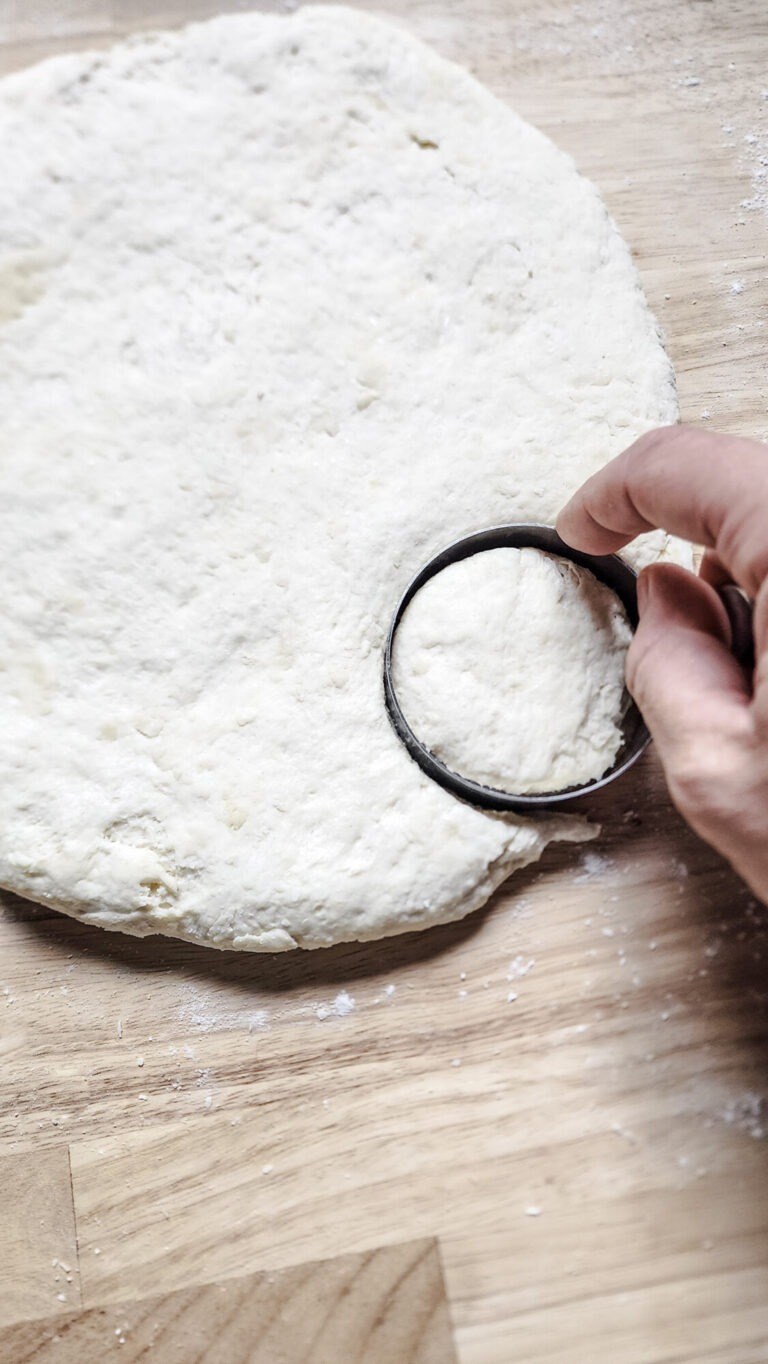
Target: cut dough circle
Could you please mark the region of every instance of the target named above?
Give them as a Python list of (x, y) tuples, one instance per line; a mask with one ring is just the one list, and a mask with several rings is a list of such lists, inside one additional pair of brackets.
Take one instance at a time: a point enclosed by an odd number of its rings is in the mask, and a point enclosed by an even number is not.
[[(394, 604), (419, 566), (451, 539), (499, 522), (551, 522), (568, 493), (646, 428), (677, 419), (673, 375), (625, 245), (596, 192), (563, 153), (471, 78), (395, 26), (349, 9), (308, 7), (289, 17), (247, 14), (135, 39), (106, 52), (55, 58), (0, 82), (0, 410), (5, 449), (0, 467), (0, 536), (5, 594), (0, 630), (0, 885), (105, 927), (264, 951), (369, 938), (457, 918), (483, 903), (508, 873), (538, 857), (551, 839), (588, 837), (583, 821), (490, 817), (459, 802), (421, 774), (393, 733), (382, 702), (382, 646)], [(635, 557), (670, 552), (657, 535)]]
[(535, 548), (492, 549), (451, 564), (426, 582), (409, 603), (396, 633), (392, 657), (393, 682), (400, 706), (413, 732), (447, 767), (481, 784), (517, 794), (556, 792), (600, 778), (613, 763), (621, 742), (620, 716), (624, 691), (624, 663), (632, 632), (625, 610), (615, 593), (586, 569)]

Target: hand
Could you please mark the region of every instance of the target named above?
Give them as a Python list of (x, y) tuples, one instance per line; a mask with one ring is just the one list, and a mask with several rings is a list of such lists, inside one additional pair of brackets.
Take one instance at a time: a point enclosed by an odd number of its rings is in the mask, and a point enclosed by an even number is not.
[[(694, 829), (728, 858), (758, 896), (768, 902), (768, 447), (754, 441), (706, 433), (692, 427), (669, 427), (645, 435), (585, 483), (560, 513), (556, 529), (567, 543), (589, 554), (615, 553), (638, 534), (659, 528), (706, 546), (699, 577), (675, 565), (659, 563), (643, 570), (638, 581), (639, 624), (627, 656), (627, 683), (656, 741), (672, 798)], [(735, 582), (754, 600), (755, 671), (749, 677), (730, 652), (731, 632), (727, 613), (715, 588)]]

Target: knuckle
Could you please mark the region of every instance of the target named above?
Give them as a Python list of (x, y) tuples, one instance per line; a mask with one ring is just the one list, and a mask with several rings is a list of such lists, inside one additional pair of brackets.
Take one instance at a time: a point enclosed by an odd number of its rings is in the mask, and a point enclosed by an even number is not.
[(686, 427), (676, 426), (657, 427), (641, 436), (627, 451), (627, 476), (630, 483), (637, 478), (645, 478), (657, 470), (666, 472), (671, 450), (685, 438)]

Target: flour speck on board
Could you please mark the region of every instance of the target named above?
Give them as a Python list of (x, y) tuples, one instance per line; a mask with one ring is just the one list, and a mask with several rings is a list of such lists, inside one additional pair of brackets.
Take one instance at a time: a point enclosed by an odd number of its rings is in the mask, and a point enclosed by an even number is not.
[(355, 1010), (355, 999), (345, 990), (341, 990), (330, 1005), (320, 1005), (316, 1010), (316, 1015), (319, 1019), (323, 1020), (331, 1016), (343, 1017), (348, 1015)]
[(201, 1032), (242, 1029), (246, 1029), (250, 1033), (269, 1026), (269, 1012), (265, 1009), (259, 1009), (232, 1007), (232, 1001), (225, 993), (199, 988), (195, 983), (186, 983), (180, 986), (181, 999), (177, 1006), (177, 1016), (180, 1022)]
[(612, 860), (600, 854), (592, 852), (585, 852), (581, 858), (579, 874), (575, 876), (574, 882), (578, 884), (598, 878), (615, 866)]
[(202, 1031), (215, 1030), (227, 1025), (222, 1020), (221, 1008), (215, 1006), (212, 995), (208, 992), (199, 990), (193, 985), (183, 987), (184, 996), (177, 1010), (179, 1020), (184, 1023)]
[(749, 211), (758, 211), (768, 214), (768, 129), (759, 135), (748, 135), (744, 140), (747, 151), (742, 161), (751, 176), (753, 194), (740, 202), (740, 207)]
[(753, 1091), (746, 1091), (727, 1103), (719, 1115), (727, 1124), (732, 1125), (757, 1140), (762, 1139), (766, 1136), (766, 1123), (768, 1119), (768, 1111), (764, 1097)]
[(511, 982), (527, 975), (535, 964), (535, 959), (531, 958), (526, 961), (522, 955), (517, 955), (511, 962), (507, 974), (507, 980)]

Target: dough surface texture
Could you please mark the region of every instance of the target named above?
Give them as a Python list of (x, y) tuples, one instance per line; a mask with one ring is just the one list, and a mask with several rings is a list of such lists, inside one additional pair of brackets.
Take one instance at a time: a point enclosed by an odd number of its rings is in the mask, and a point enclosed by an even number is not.
[[(355, 11), (309, 7), (289, 17), (249, 13), (129, 41), (108, 52), (58, 57), (0, 82), (0, 541), (5, 596), (0, 622), (0, 885), (111, 929), (174, 935), (217, 946), (268, 951), (368, 938), (460, 917), (485, 901), (509, 872), (537, 858), (551, 839), (589, 836), (573, 818), (501, 819), (472, 810), (427, 780), (391, 731), (382, 699), (382, 648), (391, 613), (405, 585), (425, 559), (462, 534), (505, 521), (551, 521), (570, 491), (645, 429), (678, 417), (672, 373), (625, 246), (596, 192), (564, 154), (471, 78), (398, 28)], [(662, 536), (634, 548), (645, 559), (670, 552)]]
[(452, 564), (427, 582), (411, 601), (398, 627), (393, 652), (393, 680), (401, 708), (416, 736), (451, 769), (482, 784), (522, 795), (557, 791), (598, 778), (611, 766), (621, 743), (620, 715), (624, 693), (624, 662), (633, 631), (618, 597), (587, 570), (536, 549), (498, 548)]

